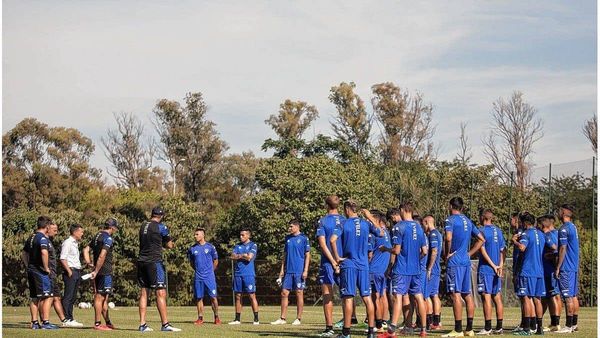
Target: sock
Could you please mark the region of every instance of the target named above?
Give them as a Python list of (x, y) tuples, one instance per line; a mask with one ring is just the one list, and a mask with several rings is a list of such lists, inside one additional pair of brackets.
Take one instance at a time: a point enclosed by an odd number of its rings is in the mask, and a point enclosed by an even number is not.
[(105, 320), (106, 325), (109, 326), (107, 325), (112, 325), (112, 323), (110, 319), (109, 320)]
[(486, 331), (490, 331), (492, 326), (492, 320), (485, 320), (485, 323), (484, 328)]
[(537, 325), (536, 318), (534, 317), (529, 317), (530, 329), (530, 331), (536, 331)]
[(551, 316), (551, 326), (555, 326), (559, 324), (559, 319), (557, 322), (557, 318), (558, 316), (551, 315), (550, 318)]
[(542, 327), (543, 322), (543, 318), (537, 318), (537, 333), (542, 333), (543, 331), (543, 325)]
[(373, 327), (369, 327), (368, 330), (369, 331), (366, 333), (371, 334), (374, 332), (374, 328)]
[(100, 326), (101, 322), (99, 321), (95, 321), (95, 325), (96, 327)]
[(214, 318), (215, 320), (219, 318), (219, 317), (218, 313), (214, 313)]
[(433, 324), (437, 326), (438, 325), (440, 324), (440, 315), (435, 315), (434, 313), (433, 318)]
[(280, 317), (281, 320), (285, 321), (287, 320), (283, 317)]
[(467, 322), (466, 331), (472, 331), (473, 329), (473, 318), (467, 318)]
[(201, 315), (200, 315), (197, 317), (199, 318), (197, 319), (202, 321), (203, 320), (203, 316)]
[(567, 327), (571, 327), (573, 324), (573, 316), (569, 316), (567, 315), (566, 321), (566, 325)]
[(342, 332), (343, 335), (345, 336), (349, 336), (350, 334), (350, 328), (348, 327), (343, 327)]
[(382, 327), (383, 322), (384, 321), (380, 319), (376, 319), (376, 326), (378, 329)]
[(575, 326), (577, 325), (578, 319), (578, 315), (573, 314), (575, 315), (573, 315), (573, 320), (572, 325)]
[(352, 317), (351, 319), (351, 323), (352, 325), (357, 324), (358, 324), (358, 321), (356, 317)]
[(417, 314), (416, 317), (416, 327), (420, 328), (421, 326), (421, 319), (420, 315)]
[(430, 327), (433, 320), (433, 315), (431, 314), (427, 314), (426, 323), (426, 327), (428, 328)]
[(163, 324), (162, 323), (162, 327), (166, 327), (170, 325), (170, 324), (171, 323), (167, 322)]
[(529, 332), (530, 330), (530, 328), (529, 317), (523, 317), (522, 324), (522, 326), (523, 330)]
[(525, 328), (525, 318), (526, 318), (523, 314), (521, 317), (521, 322), (519, 326), (522, 328)]
[(497, 319), (497, 323), (496, 330), (499, 330), (503, 328), (503, 319)]
[(259, 320), (259, 314), (258, 312), (254, 312), (254, 322), (258, 322)]
[(236, 311), (235, 317), (235, 321), (241, 321), (241, 313), (237, 313)]
[(37, 320), (33, 320), (35, 321), (31, 321), (32, 325), (39, 325), (39, 321)]
[(455, 329), (453, 329), (457, 332), (462, 332), (462, 320), (455, 320)]
[(61, 321), (63, 323), (69, 322), (67, 321), (70, 321), (66, 318)]
[(327, 331), (329, 331), (333, 330), (333, 325), (327, 325), (326, 328)]
[(397, 326), (396, 328), (396, 324), (394, 324), (390, 323), (388, 326), (388, 333), (391, 334), (395, 333)]

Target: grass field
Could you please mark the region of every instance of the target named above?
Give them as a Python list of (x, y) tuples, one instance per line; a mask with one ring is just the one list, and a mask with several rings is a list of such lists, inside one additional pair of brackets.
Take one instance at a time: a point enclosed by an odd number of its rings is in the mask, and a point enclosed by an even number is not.
[[(251, 325), (252, 315), (250, 307), (245, 307), (242, 316), (243, 325), (234, 326), (225, 323), (233, 319), (233, 307), (220, 307), (220, 316), (225, 324), (217, 326), (210, 323), (195, 327), (192, 322), (196, 319), (196, 311), (194, 307), (169, 307), (169, 313), (170, 323), (184, 331), (177, 333), (163, 333), (159, 331), (143, 334), (148, 336), (173, 335), (180, 337), (314, 337), (323, 330), (323, 319), (322, 308), (309, 306), (305, 308), (302, 326), (287, 325), (277, 326), (270, 325), (269, 322), (277, 319), (279, 315), (279, 307), (269, 306), (263, 306), (260, 310), (261, 325)], [(111, 319), (118, 330), (107, 332), (92, 331), (93, 317), (93, 309), (76, 309), (75, 318), (87, 326), (81, 329), (69, 328), (63, 328), (51, 331), (28, 329), (29, 321), (29, 313), (27, 307), (4, 307), (2, 311), (2, 331), (3, 337), (108, 337), (133, 337), (142, 335), (137, 331), (138, 323), (138, 315), (137, 308), (131, 307), (111, 309)], [(566, 336), (591, 337), (596, 337), (597, 308), (581, 308), (579, 319), (580, 331)], [(519, 310), (515, 308), (506, 308), (504, 327), (512, 329), (517, 323), (520, 318)], [(444, 330), (428, 334), (432, 336), (439, 336), (453, 327), (453, 320), (450, 308), (444, 308), (442, 315)], [(161, 329), (156, 308), (148, 311), (148, 324), (156, 330)], [(483, 324), (481, 308), (476, 310), (475, 327), (476, 331), (480, 330)], [(288, 318), (289, 324), (295, 317), (295, 307), (290, 307)], [(352, 334), (355, 338), (365, 336), (362, 330), (353, 330)], [(210, 308), (206, 306), (205, 319), (212, 320), (212, 314)], [(357, 308), (359, 318), (363, 317), (364, 308)], [(335, 310), (335, 318), (339, 319), (341, 315), (339, 307)], [(58, 321), (54, 313), (51, 318), (52, 323)], [(543, 325), (548, 324), (550, 318), (546, 317)], [(560, 323), (564, 325), (564, 314)]]

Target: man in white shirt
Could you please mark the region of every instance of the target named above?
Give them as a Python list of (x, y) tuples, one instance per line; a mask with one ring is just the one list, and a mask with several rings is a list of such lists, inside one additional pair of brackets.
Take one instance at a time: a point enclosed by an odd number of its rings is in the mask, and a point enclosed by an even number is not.
[(81, 225), (77, 224), (70, 225), (70, 236), (63, 241), (61, 248), (60, 261), (63, 267), (64, 295), (62, 299), (62, 305), (64, 309), (66, 320), (78, 326), (84, 326), (73, 319), (73, 308), (77, 295), (81, 273), (80, 251), (78, 246), (84, 234), (84, 230)]

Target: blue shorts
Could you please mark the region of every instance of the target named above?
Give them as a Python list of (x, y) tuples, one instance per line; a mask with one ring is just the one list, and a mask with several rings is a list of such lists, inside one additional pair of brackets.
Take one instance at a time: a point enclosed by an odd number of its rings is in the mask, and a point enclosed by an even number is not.
[(34, 299), (39, 298), (43, 299), (54, 296), (53, 291), (54, 287), (53, 287), (51, 279), (47, 273), (43, 273), (35, 269), (29, 269), (28, 267), (27, 272), (28, 281), (30, 296), (30, 298)]
[(384, 295), (387, 289), (387, 278), (386, 278), (384, 273), (371, 273), (370, 275), (371, 289), (373, 290), (381, 296)]
[(391, 280), (391, 286), (392, 294), (396, 295), (397, 294), (404, 295), (408, 294), (413, 295), (422, 294), (422, 289), (421, 274), (415, 275), (407, 275), (393, 274)]
[(370, 296), (371, 294), (371, 289), (369, 281), (369, 274), (368, 270), (359, 270), (355, 268), (343, 268), (340, 273), (340, 292), (342, 297), (354, 297), (356, 294), (356, 289), (358, 288), (361, 297)]
[(333, 268), (331, 264), (323, 264), (320, 266), (318, 279), (320, 285), (332, 285), (334, 284), (339, 285), (339, 275), (336, 275)]
[(94, 280), (95, 283), (96, 293), (105, 295), (112, 294), (113, 289), (112, 276), (110, 275), (103, 275), (99, 276), (96, 276)]
[(574, 297), (578, 295), (578, 272), (563, 271), (565, 272), (560, 272), (559, 277), (559, 285), (562, 298), (567, 298)]
[(204, 298), (205, 293), (212, 298), (217, 298), (217, 289), (216, 282), (214, 274), (205, 279), (198, 278), (194, 278), (193, 290), (195, 299), (198, 300)]
[(553, 297), (561, 294), (558, 280), (555, 276), (553, 272), (544, 276), (544, 279), (546, 291), (546, 297)]
[(255, 293), (256, 289), (255, 276), (235, 276), (234, 279), (233, 288), (235, 293)]
[(501, 288), (502, 282), (501, 278), (495, 274), (486, 274), (478, 273), (478, 293), (482, 294), (486, 294), (495, 295), (501, 292)]
[(451, 267), (447, 267), (446, 282), (447, 292), (450, 293), (471, 294), (471, 266), (453, 266)]
[(518, 289), (517, 296), (522, 297), (526, 296), (529, 297), (545, 297), (546, 295), (544, 279), (543, 277), (518, 277), (518, 283), (519, 287)]
[(305, 288), (305, 281), (306, 280), (302, 279), (302, 274), (292, 273), (286, 273), (284, 277), (282, 285), (282, 289), (289, 290), (304, 290)]
[(426, 281), (426, 285), (424, 297), (426, 298), (434, 296), (439, 294), (440, 277), (439, 273), (438, 275), (434, 275), (432, 274), (429, 280)]

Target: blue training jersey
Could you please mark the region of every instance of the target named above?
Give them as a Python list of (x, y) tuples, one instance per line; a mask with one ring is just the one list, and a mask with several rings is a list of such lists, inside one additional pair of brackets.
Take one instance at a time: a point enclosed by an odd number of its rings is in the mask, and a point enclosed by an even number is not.
[[(513, 244), (513, 263), (512, 267), (513, 275), (519, 275), (519, 270), (521, 269), (522, 263), (522, 256), (520, 251), (517, 247), (517, 246)], [(521, 237), (524, 232), (526, 230), (520, 227), (517, 230), (517, 234), (519, 235), (519, 239)]]
[[(436, 229), (434, 229), (429, 232), (428, 239), (429, 246), (428, 255), (429, 259), (435, 259), (432, 269), (431, 274), (434, 275), (441, 275), (441, 270), (440, 261), (442, 250), (442, 245), (443, 239), (441, 233)], [(432, 251), (435, 247), (437, 249), (437, 253), (435, 257), (432, 256)]]
[(203, 280), (208, 278), (214, 276), (213, 261), (218, 260), (218, 256), (217, 252), (215, 248), (211, 243), (206, 242), (202, 245), (197, 243), (189, 248), (188, 253), (188, 257), (194, 269), (195, 273), (195, 278), (201, 279)]
[[(319, 225), (316, 231), (316, 238), (324, 237), (328, 250), (331, 252), (331, 248), (330, 239), (333, 234), (336, 227), (340, 226), (346, 220), (344, 216), (337, 214), (329, 214), (319, 219)], [(336, 243), (338, 251), (338, 255), (341, 257), (343, 256), (342, 251), (341, 237), (338, 236)], [(321, 253), (321, 265), (332, 264), (323, 253)]]
[(358, 217), (348, 218), (348, 219), (335, 229), (334, 234), (341, 238), (343, 258), (347, 258), (341, 263), (341, 268), (354, 268), (360, 270), (369, 270), (368, 252), (369, 232), (379, 237), (381, 236), (379, 228), (375, 227), (372, 223)]
[(285, 239), (284, 251), (286, 254), (286, 258), (285, 273), (291, 273), (300, 274), (304, 271), (305, 255), (308, 252), (310, 252), (310, 246), (308, 238), (304, 234), (300, 233), (297, 235), (287, 235)]
[(560, 271), (578, 272), (579, 263), (579, 244), (578, 233), (575, 225), (571, 222), (565, 222), (561, 227), (559, 231), (559, 246), (566, 246), (566, 252), (565, 257), (561, 266)]
[(424, 233), (421, 227), (414, 221), (401, 221), (394, 226), (393, 231), (392, 244), (401, 246), (400, 254), (397, 256), (393, 268), (393, 273), (403, 275), (418, 275), (421, 271), (420, 265), (421, 253), (421, 248), (427, 245)]
[(544, 277), (542, 257), (545, 245), (545, 235), (539, 230), (535, 228), (528, 228), (519, 239), (519, 243), (525, 245), (527, 249), (522, 253), (523, 263), (519, 276), (524, 277), (535, 277), (540, 278)]
[[(543, 265), (544, 275), (550, 275), (554, 273), (556, 268), (556, 261), (555, 256), (558, 251), (558, 230), (554, 229), (545, 234), (545, 246), (543, 260)], [(547, 254), (552, 254), (551, 258), (546, 257)]]
[[(501, 252), (505, 250), (506, 246), (503, 234), (501, 230), (494, 225), (485, 225), (478, 230), (483, 234), (485, 241), (484, 245), (487, 253), (490, 258), (495, 265), (499, 266), (501, 258)], [(479, 257), (478, 273), (486, 275), (495, 275), (494, 270), (484, 258), (480, 252)]]
[(234, 254), (243, 254), (252, 253), (253, 255), (252, 260), (248, 261), (244, 259), (240, 259), (236, 260), (235, 267), (235, 276), (255, 276), (255, 269), (254, 262), (257, 256), (257, 246), (253, 241), (249, 241), (246, 243), (239, 243), (234, 246), (233, 251)]
[(449, 267), (458, 266), (470, 266), (470, 258), (468, 254), (470, 247), (471, 237), (477, 236), (480, 232), (466, 216), (462, 214), (458, 214), (454, 215), (450, 215), (445, 222), (445, 229), (446, 233), (451, 232), (452, 236), (451, 246), (448, 251), (455, 254), (449, 259), (447, 266)]
[[(420, 268), (422, 272), (426, 271), (428, 260), (429, 250), (427, 250), (425, 255), (420, 257)], [(428, 237), (427, 237), (424, 232), (425, 245), (428, 249), (429, 248)]]
[(373, 255), (369, 263), (369, 272), (379, 274), (385, 273), (388, 267), (390, 260), (391, 254), (388, 252), (383, 252), (379, 250), (379, 247), (383, 246), (387, 248), (391, 248), (391, 240), (390, 235), (387, 229), (383, 229), (384, 231), (384, 237), (377, 237), (370, 234), (369, 237), (369, 246), (368, 248), (369, 252), (373, 252)]

